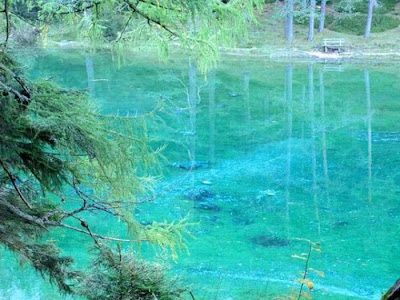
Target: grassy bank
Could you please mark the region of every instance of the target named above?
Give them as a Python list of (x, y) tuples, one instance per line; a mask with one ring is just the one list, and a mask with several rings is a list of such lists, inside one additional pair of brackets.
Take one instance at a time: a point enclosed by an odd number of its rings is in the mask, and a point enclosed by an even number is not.
[[(341, 32), (325, 29), (321, 34), (315, 28), (315, 39), (311, 42), (307, 41), (308, 26), (305, 24), (295, 24), (294, 31), (294, 42), (291, 44), (287, 43), (284, 35), (283, 22), (282, 18), (276, 18), (277, 12), (274, 4), (270, 4), (265, 7), (264, 11), (259, 18), (259, 24), (251, 29), (248, 39), (239, 42), (239, 49), (230, 49), (229, 51), (233, 53), (245, 52), (255, 55), (269, 56), (272, 58), (292, 56), (290, 57), (320, 57), (313, 54), (321, 50), (322, 40), (326, 38), (343, 38), (345, 41), (344, 53), (340, 55), (331, 55), (330, 58), (351, 58), (364, 59), (377, 58), (387, 60), (400, 60), (400, 26), (381, 32), (371, 33), (370, 39), (366, 39), (361, 35), (357, 35), (350, 32)], [(394, 16), (397, 9), (393, 8), (394, 12), (393, 11), (389, 14)]]

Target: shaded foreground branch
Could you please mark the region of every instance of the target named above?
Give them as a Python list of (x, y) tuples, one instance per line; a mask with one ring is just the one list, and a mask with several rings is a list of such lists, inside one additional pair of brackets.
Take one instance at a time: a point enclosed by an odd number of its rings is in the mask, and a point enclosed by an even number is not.
[[(86, 289), (95, 283), (89, 279), (104, 273), (105, 269), (97, 270), (98, 274), (79, 272), (73, 268), (73, 258), (60, 255), (61, 251), (52, 240), (46, 241), (48, 232), (56, 228), (63, 228), (67, 232), (76, 232), (90, 238), (98, 252), (93, 262), (115, 256), (111, 246), (120, 243), (132, 243), (149, 242), (175, 252), (183, 246), (182, 234), (186, 231), (186, 223), (142, 225), (133, 217), (134, 206), (140, 202), (138, 197), (146, 192), (145, 182), (157, 160), (158, 153), (149, 148), (145, 129), (147, 120), (143, 117), (127, 118), (100, 116), (83, 92), (64, 90), (47, 82), (29, 83), (18, 74), (16, 64), (6, 54), (2, 53), (0, 67), (0, 243), (32, 264), (35, 269), (65, 292), (83, 295), (90, 299)], [(146, 264), (130, 254), (120, 252), (121, 259), (107, 262), (109, 267), (124, 270), (114, 274), (116, 279), (129, 285), (139, 284), (134, 288), (138, 294), (132, 299), (139, 299), (139, 295), (171, 295), (170, 300), (179, 290), (169, 285), (163, 271), (150, 264)], [(127, 226), (130, 236), (126, 239), (93, 231), (88, 215), (94, 216), (105, 213), (108, 217), (108, 222), (119, 221)], [(151, 289), (142, 289), (146, 284), (130, 282), (124, 276), (142, 269), (153, 276)], [(126, 289), (121, 286), (114, 299), (126, 299)], [(104, 279), (97, 289), (105, 294)], [(120, 264), (125, 260), (130, 264), (129, 268)], [(136, 280), (148, 280), (144, 277), (137, 275)]]

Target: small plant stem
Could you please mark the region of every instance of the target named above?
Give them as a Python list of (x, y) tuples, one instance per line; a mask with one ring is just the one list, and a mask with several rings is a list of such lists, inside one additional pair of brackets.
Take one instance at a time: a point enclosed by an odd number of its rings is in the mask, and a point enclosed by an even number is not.
[[(307, 257), (306, 264), (305, 262), (305, 267), (303, 276), (302, 280), (306, 279), (308, 272), (308, 267), (309, 261), (311, 254), (312, 249), (312, 245), (310, 242), (309, 251)], [(304, 285), (304, 282), (302, 282), (300, 288), (297, 300), (300, 300), (302, 294), (302, 290)]]
[(192, 291), (189, 291), (190, 297), (191, 295), (192, 300), (196, 300)]

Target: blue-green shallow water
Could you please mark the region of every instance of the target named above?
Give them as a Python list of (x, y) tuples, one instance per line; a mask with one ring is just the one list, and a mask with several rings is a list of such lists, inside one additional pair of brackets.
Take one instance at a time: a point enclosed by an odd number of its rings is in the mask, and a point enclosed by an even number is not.
[[(308, 245), (296, 238), (320, 241), (323, 252), (312, 252), (310, 266), (326, 273), (325, 279), (311, 272), (309, 277), (315, 284), (314, 299), (376, 299), (400, 276), (400, 244), (399, 240), (400, 202), (400, 127), (399, 118), (400, 74), (397, 66), (296, 64), (271, 63), (264, 60), (227, 58), (206, 78), (183, 58), (176, 58), (167, 63), (158, 62), (157, 58), (132, 56), (121, 61), (104, 52), (90, 56), (75, 51), (57, 50), (19, 52), (32, 78), (51, 77), (65, 87), (86, 88), (107, 114), (137, 115), (150, 111), (163, 102), (165, 107), (158, 113), (163, 122), (151, 123), (150, 134), (156, 141), (153, 146), (166, 144), (164, 176), (157, 186), (157, 201), (138, 207), (136, 214), (144, 223), (153, 220), (175, 220), (190, 213), (192, 221), (200, 221), (199, 225), (193, 228), (194, 239), (188, 239), (189, 255), (182, 251), (177, 262), (172, 263), (172, 272), (182, 275), (192, 287), (198, 299), (272, 299), (298, 288), (296, 281), (305, 263), (290, 256), (308, 251)], [(26, 266), (21, 272), (8, 252), (1, 254), (0, 299), (56, 299), (62, 297)], [(78, 255), (78, 262), (87, 263), (89, 254), (81, 249), (85, 239), (61, 232), (60, 245), (69, 253)], [(186, 165), (195, 160), (201, 167), (191, 170), (176, 167)], [(108, 225), (109, 233), (118, 232), (120, 224)]]

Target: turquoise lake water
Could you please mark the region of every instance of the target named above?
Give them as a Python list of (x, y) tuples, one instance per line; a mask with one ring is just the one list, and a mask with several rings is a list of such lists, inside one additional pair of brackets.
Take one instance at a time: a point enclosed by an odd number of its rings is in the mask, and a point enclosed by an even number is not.
[[(64, 87), (87, 89), (105, 114), (138, 115), (151, 111), (162, 104), (163, 108), (158, 113), (159, 121), (150, 123), (149, 132), (156, 146), (166, 145), (163, 176), (156, 186), (156, 201), (138, 207), (135, 213), (141, 222), (176, 220), (190, 214), (190, 220), (199, 223), (191, 229), (195, 238), (188, 238), (187, 244), (190, 254), (182, 252), (176, 262), (171, 262), (171, 273), (181, 275), (192, 287), (197, 299), (270, 299), (297, 291), (300, 285), (295, 280), (304, 269), (304, 262), (291, 256), (308, 252), (309, 246), (305, 239), (320, 243), (323, 253), (311, 252), (310, 267), (326, 272), (324, 279), (311, 270), (308, 278), (316, 284), (312, 294), (314, 299), (377, 299), (400, 277), (400, 74), (398, 66), (382, 64), (365, 65), (348, 63), (336, 64), (271, 62), (265, 59), (231, 57), (223, 59), (217, 69), (201, 75), (194, 64), (186, 58), (173, 58), (165, 63), (155, 58), (132, 55), (122, 60), (107, 53), (88, 54), (70, 50), (55, 49), (18, 52), (32, 78), (50, 77)], [(26, 266), (21, 270), (12, 255), (4, 251), (0, 256), (1, 275), (0, 286), (0, 299), (62, 299), (55, 289)], [(84, 237), (73, 238), (64, 231), (57, 236), (65, 253), (77, 255), (78, 263), (87, 264), (88, 255), (81, 245), (91, 243)], [(117, 233), (119, 224), (108, 224), (109, 233)]]

